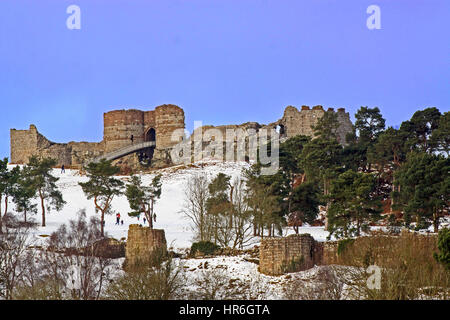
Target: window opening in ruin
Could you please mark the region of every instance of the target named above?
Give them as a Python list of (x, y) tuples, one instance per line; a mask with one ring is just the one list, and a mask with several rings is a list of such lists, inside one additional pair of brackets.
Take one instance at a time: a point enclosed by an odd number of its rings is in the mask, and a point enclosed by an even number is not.
[(286, 134), (284, 125), (277, 125), (275, 129), (278, 134), (282, 137), (284, 137)]

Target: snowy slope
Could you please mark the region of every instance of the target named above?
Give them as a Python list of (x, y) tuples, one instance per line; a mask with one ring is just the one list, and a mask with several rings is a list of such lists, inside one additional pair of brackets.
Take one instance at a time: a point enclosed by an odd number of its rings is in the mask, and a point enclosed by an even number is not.
[[(174, 167), (160, 170), (156, 172), (162, 174), (162, 195), (154, 207), (157, 217), (154, 227), (165, 230), (168, 246), (176, 248), (189, 248), (192, 242), (193, 234), (190, 226), (190, 222), (181, 212), (185, 198), (184, 191), (186, 183), (191, 176), (205, 172), (211, 180), (220, 172), (231, 175), (233, 179), (241, 174), (243, 168), (247, 168), (248, 164), (244, 162), (239, 163), (233, 162), (221, 162), (209, 161), (202, 164), (198, 163), (188, 168)], [(92, 215), (100, 215), (95, 213), (93, 201), (87, 199), (78, 183), (87, 181), (86, 176), (81, 176), (77, 170), (67, 170), (64, 174), (58, 169), (54, 169), (52, 173), (60, 179), (57, 184), (63, 194), (64, 199), (67, 203), (61, 212), (52, 211), (46, 213), (47, 227), (39, 227), (34, 232), (36, 239), (44, 239), (39, 235), (49, 235), (61, 225), (66, 223), (71, 219), (76, 219), (77, 212), (85, 208), (88, 218)], [(119, 226), (115, 225), (115, 215), (109, 215), (105, 216), (105, 230), (108, 235), (117, 239), (126, 238), (129, 224), (143, 223), (142, 218), (139, 222), (137, 218), (128, 216), (130, 210), (126, 196), (121, 196), (114, 199), (112, 205), (115, 212), (120, 212), (124, 225)], [(302, 227), (300, 233), (309, 233), (317, 240), (324, 241), (328, 233), (324, 231), (322, 227)], [(142, 183), (149, 183), (155, 174), (142, 174)], [(37, 223), (41, 222), (40, 205), (38, 212), (34, 217)], [(128, 176), (120, 176), (121, 181), (128, 182)], [(14, 209), (13, 203), (9, 203), (9, 212)], [(292, 229), (287, 229), (285, 234), (292, 233)]]

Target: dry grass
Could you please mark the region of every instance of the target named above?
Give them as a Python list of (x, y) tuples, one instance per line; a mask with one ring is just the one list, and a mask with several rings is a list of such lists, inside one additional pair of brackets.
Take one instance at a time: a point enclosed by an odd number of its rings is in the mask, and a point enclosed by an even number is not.
[[(350, 275), (347, 284), (353, 288), (357, 298), (399, 300), (410, 299), (450, 299), (450, 273), (433, 258), (433, 253), (438, 251), (436, 236), (429, 236), (412, 233), (402, 233), (399, 237), (385, 236), (360, 237), (354, 243), (348, 243), (339, 255), (338, 264), (357, 267)], [(381, 268), (381, 289), (368, 289), (366, 281), (370, 274), (366, 273), (366, 268), (371, 265), (375, 265)]]

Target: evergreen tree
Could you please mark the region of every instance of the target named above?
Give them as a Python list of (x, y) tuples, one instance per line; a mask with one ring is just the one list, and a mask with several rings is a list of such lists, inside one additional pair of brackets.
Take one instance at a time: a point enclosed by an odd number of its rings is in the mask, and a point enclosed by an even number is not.
[(9, 181), (9, 171), (7, 167), (8, 163), (8, 158), (4, 158), (3, 160), (0, 160), (0, 233), (1, 235), (3, 229), (2, 226), (2, 215), (1, 204), (3, 196), (7, 197), (6, 196), (5, 194)]
[(333, 178), (335, 178), (342, 169), (342, 146), (338, 143), (336, 139), (331, 139), (329, 140), (319, 137), (314, 139), (303, 148), (299, 166), (305, 168), (307, 180), (320, 183), (324, 196), (329, 193), (330, 184)]
[(161, 175), (156, 175), (152, 180), (150, 186), (145, 186), (143, 185), (140, 177), (134, 174), (131, 178), (131, 182), (126, 186), (126, 190), (125, 194), (128, 200), (130, 207), (133, 211), (128, 214), (131, 216), (137, 216), (143, 213), (149, 222), (150, 229), (154, 228), (153, 227), (153, 222), (156, 216), (154, 212), (154, 205), (156, 200), (160, 198), (162, 192)]
[(147, 219), (151, 230), (153, 227), (153, 221), (155, 220), (156, 216), (154, 212), (154, 208), (156, 200), (160, 198), (162, 190), (161, 185), (161, 174), (155, 176), (152, 180), (151, 184), (147, 187), (143, 185), (140, 177), (135, 175), (131, 176), (131, 181), (126, 187), (125, 194), (128, 200), (130, 207), (133, 211), (127, 214), (133, 217), (137, 216), (143, 213)]
[(212, 224), (213, 235), (215, 244), (219, 244), (223, 246), (227, 246), (232, 237), (231, 232), (226, 231), (231, 231), (233, 224), (233, 211), (231, 199), (232, 195), (232, 190), (230, 193), (230, 181), (231, 177), (220, 172), (211, 182), (208, 186), (209, 192), (209, 196), (206, 203), (206, 208)]
[(353, 126), (353, 132), (346, 135), (347, 146), (346, 144), (342, 151), (342, 164), (347, 170), (350, 169), (357, 171), (366, 170), (367, 164), (367, 145), (363, 143), (359, 143), (356, 134), (356, 130)]
[(409, 150), (421, 151), (426, 152), (431, 152), (435, 151), (433, 147), (434, 147), (431, 137), (436, 129), (438, 129), (441, 116), (440, 112), (437, 108), (433, 107), (417, 111), (413, 114), (412, 118), (408, 121), (404, 121), (401, 125), (400, 130), (405, 132), (407, 136), (407, 146)]
[(413, 152), (408, 155), (407, 160), (395, 174), (395, 183), (398, 187), (393, 193), (393, 197), (395, 201), (394, 209), (398, 209), (404, 211), (404, 217), (405, 223), (408, 227), (413, 218), (416, 223), (416, 229), (427, 228), (432, 223), (434, 227), (434, 232), (438, 232), (440, 219), (449, 208), (449, 203), (450, 177), (448, 173), (450, 172), (450, 159), (439, 155), (430, 154), (423, 152)]
[(311, 224), (316, 219), (319, 212), (319, 204), (321, 203), (318, 196), (318, 192), (317, 188), (314, 183), (307, 182), (301, 184), (294, 188), (293, 197), (293, 204), (290, 212), (288, 218), (288, 225), (294, 228), (294, 230), (298, 235), (299, 227), (305, 222)]
[(56, 182), (60, 179), (52, 175), (52, 167), (56, 165), (56, 160), (48, 158), (40, 159), (34, 156), (29, 159), (30, 176), (36, 189), (41, 202), (42, 222), (42, 226), (46, 227), (46, 222), (45, 218), (46, 210), (53, 208), (58, 211), (60, 211), (66, 202), (63, 199), (62, 193), (57, 189)]
[(378, 220), (381, 212), (381, 199), (376, 194), (376, 180), (374, 175), (366, 173), (360, 173), (349, 170), (339, 175), (332, 183), (329, 196), (330, 204), (327, 214), (328, 220), (328, 231), (330, 231), (330, 237), (334, 234), (337, 238), (345, 237), (360, 236), (362, 231), (367, 231), (369, 227), (369, 222)]
[(434, 257), (439, 263), (443, 264), (446, 269), (450, 271), (450, 229), (446, 228), (444, 228), (439, 231), (438, 238), (438, 245), (439, 253), (434, 253)]
[[(347, 155), (346, 168), (351, 168), (357, 170), (361, 169), (364, 171), (371, 171), (371, 164), (368, 160), (368, 150), (377, 140), (379, 136), (383, 131), (385, 127), (385, 120), (382, 116), (379, 108), (375, 107), (376, 108), (361, 107), (355, 115), (356, 121), (355, 120), (354, 130), (359, 135), (354, 145), (350, 145), (345, 148), (344, 153)], [(355, 164), (359, 164), (357, 168), (351, 164), (353, 160)]]
[(339, 127), (339, 123), (337, 113), (331, 111), (327, 111), (321, 118), (319, 118), (315, 126), (312, 127), (314, 132), (314, 136), (322, 138), (326, 140), (337, 139), (336, 131)]
[(12, 188), (12, 193), (13, 201), (16, 206), (16, 210), (19, 212), (23, 212), (24, 216), (24, 222), (27, 223), (27, 213), (37, 213), (36, 204), (32, 203), (32, 201), (36, 196), (37, 189), (35, 184), (31, 176), (30, 167), (25, 166), (20, 170), (16, 181)]
[(122, 194), (122, 190), (124, 183), (120, 180), (113, 177), (115, 174), (119, 173), (120, 168), (112, 165), (110, 160), (109, 162), (103, 159), (99, 163), (90, 162), (85, 169), (87, 172), (88, 181), (84, 183), (79, 183), (88, 199), (93, 199), (96, 211), (96, 212), (100, 211), (101, 215), (101, 235), (104, 236), (104, 215), (113, 213), (111, 206), (111, 203), (114, 197)]
[(376, 141), (377, 137), (384, 131), (385, 125), (385, 120), (382, 116), (380, 111), (378, 107), (373, 108), (365, 107), (361, 107), (355, 115), (356, 120), (355, 123), (355, 127), (359, 135), (360, 142), (372, 142)]
[(280, 198), (279, 200), (283, 215), (289, 215), (292, 211), (294, 191), (296, 179), (300, 180), (296, 183), (304, 183), (306, 179), (306, 175), (304, 169), (299, 165), (303, 166), (302, 157), (302, 152), (305, 146), (311, 141), (310, 137), (299, 135), (291, 138), (280, 144), (279, 161), (280, 168), (273, 180), (277, 191), (276, 193)]
[(8, 211), (8, 200), (14, 196), (14, 189), (19, 178), (21, 173), (21, 170), (19, 166), (14, 166), (11, 170), (7, 171), (4, 172), (1, 179), (2, 179), (3, 183), (2, 189), (3, 191), (5, 208), (4, 209), (4, 215), (6, 215)]
[(254, 236), (259, 236), (264, 237), (264, 230), (268, 228), (269, 236), (273, 236), (276, 227), (280, 233), (282, 227), (285, 223), (285, 220), (280, 213), (279, 203), (280, 199), (279, 196), (274, 195), (274, 185), (268, 185), (264, 179), (268, 177), (260, 175), (260, 168), (257, 164), (248, 169), (243, 171), (246, 178), (247, 190), (247, 202), (250, 209), (249, 210), (253, 217)]
[(441, 115), (439, 122), (438, 128), (433, 131), (431, 138), (430, 144), (433, 150), (445, 153), (448, 158), (450, 151), (450, 112), (446, 112)]
[[(370, 146), (368, 152), (368, 161), (375, 166), (378, 179), (378, 187), (380, 195), (385, 199), (389, 198), (391, 192), (395, 189), (394, 180), (394, 173), (406, 160), (406, 153), (407, 151), (405, 143), (407, 139), (405, 132), (390, 127), (381, 134), (380, 134), (375, 144)], [(393, 200), (391, 197), (391, 212), (392, 210)]]

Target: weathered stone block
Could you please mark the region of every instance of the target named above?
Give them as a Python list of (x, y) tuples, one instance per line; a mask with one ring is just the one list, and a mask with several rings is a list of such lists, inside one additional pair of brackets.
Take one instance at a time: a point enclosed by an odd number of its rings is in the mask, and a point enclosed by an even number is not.
[(151, 229), (148, 227), (142, 227), (141, 225), (133, 224), (129, 226), (125, 257), (126, 257), (125, 264), (127, 268), (130, 268), (144, 264), (149, 263), (155, 250), (161, 250), (166, 253), (167, 249), (167, 245), (164, 230), (156, 229)]

